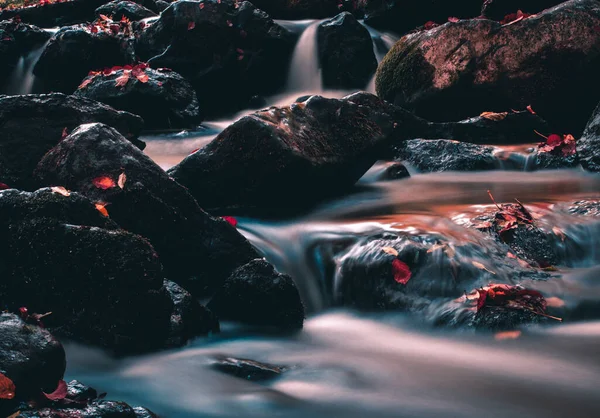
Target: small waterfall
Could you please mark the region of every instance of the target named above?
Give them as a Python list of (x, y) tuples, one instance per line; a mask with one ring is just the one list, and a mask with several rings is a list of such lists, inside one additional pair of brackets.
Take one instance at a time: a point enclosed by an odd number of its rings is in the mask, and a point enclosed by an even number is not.
[(296, 45), (291, 62), (286, 86), (285, 90), (289, 92), (293, 91), (295, 92), (318, 93), (322, 92), (322, 86), (321, 73), (318, 56), (317, 29), (321, 21), (317, 20), (306, 27)]
[(5, 94), (12, 95), (20, 95), (33, 93), (32, 92), (35, 79), (33, 72), (34, 67), (41, 55), (47, 43), (44, 43), (37, 48), (31, 51), (26, 55), (20, 57), (16, 67), (15, 68), (9, 78), (4, 89)]

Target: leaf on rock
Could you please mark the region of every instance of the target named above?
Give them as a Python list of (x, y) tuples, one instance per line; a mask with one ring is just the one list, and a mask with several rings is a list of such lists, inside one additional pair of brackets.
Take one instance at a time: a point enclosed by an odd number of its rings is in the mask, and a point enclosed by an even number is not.
[(552, 153), (566, 157), (576, 154), (576, 140), (571, 134), (561, 135), (556, 134), (552, 134), (547, 137), (543, 135), (536, 131), (537, 134), (543, 137), (546, 141), (539, 144), (538, 147), (538, 152), (542, 153), (545, 152)]
[(119, 188), (124, 189), (124, 186), (126, 182), (127, 178), (127, 177), (124, 171), (123, 173), (120, 174), (118, 180), (118, 184)]
[(87, 77), (78, 87), (78, 89), (82, 89), (86, 88), (89, 84), (91, 84), (94, 78), (92, 77)]
[(389, 254), (394, 256), (398, 256), (398, 251), (391, 247), (383, 247), (382, 250), (384, 253)]
[(189, 22), (188, 25), (187, 30), (189, 31), (194, 29), (195, 27), (195, 22), (193, 21)]
[(54, 193), (60, 194), (67, 197), (70, 196), (71, 193), (65, 188), (61, 186), (57, 186), (55, 187), (51, 187), (51, 191)]
[(96, 203), (95, 206), (96, 208), (103, 216), (108, 217), (109, 217), (108, 211), (107, 211), (106, 207), (106, 203)]
[(513, 340), (519, 338), (522, 334), (522, 332), (518, 330), (514, 330), (516, 331), (504, 331), (495, 333), (494, 338), (494, 339), (498, 341), (509, 340)]
[(492, 112), (484, 112), (480, 114), (480, 117), (490, 120), (495, 121), (500, 121), (504, 119), (505, 119), (508, 114), (508, 112), (502, 112), (498, 113)]
[(122, 75), (118, 77), (117, 77), (115, 86), (118, 87), (125, 87), (129, 80), (130, 76), (130, 72), (128, 71), (124, 71)]
[(44, 392), (42, 392), (43, 394), (48, 400), (55, 401), (64, 399), (67, 395), (67, 385), (65, 381), (64, 380), (60, 380), (57, 387), (53, 392), (49, 394)]
[(228, 223), (234, 227), (236, 227), (238, 223), (237, 219), (235, 217), (229, 216), (223, 216), (222, 219), (223, 219), (228, 222)]
[(92, 181), (95, 187), (105, 190), (112, 188), (116, 186), (115, 182), (110, 177), (106, 176), (101, 176), (93, 179)]
[(411, 278), (412, 274), (408, 265), (402, 261), (396, 258), (392, 262), (392, 270), (395, 281), (400, 284), (406, 285)]
[(440, 25), (438, 25), (438, 24), (433, 21), (429, 21), (424, 24), (424, 28), (425, 30), (429, 30), (434, 28)]
[(526, 108), (531, 114), (536, 115), (537, 113), (533, 110), (531, 105), (528, 105)]
[(460, 19), (456, 17), (448, 17), (448, 22), (455, 23), (460, 21)]
[(3, 190), (10, 189), (10, 186), (9, 186), (4, 183), (1, 183), (0, 181), (0, 190)]
[(5, 374), (0, 373), (0, 399), (10, 400), (15, 397), (16, 388), (12, 380), (4, 375)]

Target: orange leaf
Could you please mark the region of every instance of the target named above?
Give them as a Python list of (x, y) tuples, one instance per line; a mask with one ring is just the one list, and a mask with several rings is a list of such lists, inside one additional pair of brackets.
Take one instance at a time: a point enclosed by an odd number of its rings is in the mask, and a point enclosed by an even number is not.
[(129, 76), (130, 72), (128, 71), (124, 71), (123, 74), (116, 79), (116, 87), (122, 87), (126, 86), (127, 82), (129, 81), (130, 75)]
[(118, 186), (122, 189), (124, 189), (125, 181), (126, 183), (127, 178), (126, 174), (124, 173), (125, 172), (121, 173), (118, 179)]
[(0, 373), (0, 399), (5, 399), (9, 400), (14, 398), (15, 394), (16, 388), (12, 380), (4, 375), (5, 374)]
[(480, 114), (480, 117), (490, 120), (495, 121), (500, 121), (504, 119), (508, 114), (508, 112), (495, 113), (493, 112), (484, 112)]
[(533, 110), (531, 105), (528, 105), (526, 108), (531, 114), (536, 115), (536, 112)]
[(94, 78), (95, 77), (88, 77), (79, 85), (78, 89), (83, 89), (89, 85), (90, 84), (91, 84)]
[(67, 197), (70, 196), (70, 192), (65, 188), (61, 186), (57, 186), (59, 187), (51, 187), (52, 192), (60, 194)]
[(104, 216), (107, 217), (109, 216), (108, 212), (105, 207), (107, 205), (104, 203), (96, 203), (95, 206), (98, 211)]
[(93, 179), (92, 181), (95, 187), (99, 188), (103, 190), (104, 190), (112, 188), (116, 186), (115, 182), (109, 177), (105, 176), (101, 176)]
[(522, 332), (518, 330), (514, 330), (516, 331), (511, 331), (497, 332), (494, 336), (495, 340), (501, 341), (504, 340), (511, 340), (519, 338), (521, 336)]

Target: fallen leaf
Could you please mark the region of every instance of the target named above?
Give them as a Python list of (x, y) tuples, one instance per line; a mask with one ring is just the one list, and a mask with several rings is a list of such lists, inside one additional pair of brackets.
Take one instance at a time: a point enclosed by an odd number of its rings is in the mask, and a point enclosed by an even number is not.
[(0, 399), (9, 400), (14, 398), (15, 394), (16, 388), (12, 380), (4, 375), (5, 374), (0, 373)]
[(187, 30), (189, 31), (194, 29), (195, 27), (195, 22), (193, 21), (189, 22), (188, 25)]
[(514, 330), (516, 331), (507, 331), (499, 332), (495, 333), (494, 338), (499, 341), (508, 340), (513, 340), (519, 338), (522, 334), (522, 332), (518, 330)]
[(49, 394), (44, 392), (42, 392), (45, 397), (49, 400), (53, 401), (60, 400), (64, 399), (67, 395), (67, 385), (65, 381), (64, 380), (60, 380), (57, 387), (53, 392)]
[(565, 305), (565, 301), (557, 297), (549, 297), (545, 299), (548, 307), (559, 308), (564, 307)]
[(556, 226), (555, 225), (552, 229), (553, 233), (561, 238), (562, 241), (565, 241), (566, 237), (566, 235), (562, 229)]
[(10, 415), (6, 418), (16, 418), (20, 416), (21, 412), (22, 411), (18, 411), (13, 414)]
[(128, 71), (124, 71), (122, 75), (116, 78), (116, 82), (115, 86), (118, 87), (125, 87), (129, 80), (130, 76), (130, 72)]
[(492, 271), (487, 268), (482, 263), (475, 261), (471, 261), (472, 265), (473, 265), (479, 269), (484, 270), (490, 273), (495, 275), (496, 273)]
[(237, 219), (235, 217), (229, 216), (223, 216), (222, 219), (223, 219), (228, 222), (228, 223), (234, 227), (236, 227), (238, 223)]
[(392, 262), (392, 270), (395, 282), (406, 285), (410, 279), (412, 274), (408, 265), (402, 261), (396, 258)]
[(9, 189), (11, 188), (9, 186), (5, 184), (0, 182), (0, 190), (4, 190)]
[(118, 179), (118, 186), (122, 189), (124, 189), (124, 186), (126, 182), (127, 178), (127, 177), (124, 171), (123, 173), (121, 173)]
[(424, 24), (424, 28), (425, 30), (429, 30), (434, 28), (440, 25), (432, 21), (429, 21)]
[(108, 211), (106, 209), (106, 204), (104, 203), (96, 203), (95, 206), (96, 208), (103, 216), (108, 217), (109, 217)]
[(105, 190), (112, 188), (114, 188), (116, 185), (114, 181), (112, 178), (105, 176), (101, 176), (93, 179), (92, 181), (95, 187)]
[(536, 115), (536, 112), (533, 110), (531, 105), (528, 105), (526, 108), (531, 114)]
[(480, 117), (490, 120), (495, 121), (500, 121), (504, 119), (505, 119), (508, 114), (508, 112), (495, 113), (493, 112), (484, 112), (480, 114)]
[(136, 79), (141, 82), (143, 83), (147, 83), (149, 81), (149, 77), (146, 73), (142, 73), (138, 75), (136, 75)]
[(61, 135), (61, 140), (65, 139), (68, 135), (68, 132), (67, 127), (64, 127)]
[(460, 19), (456, 17), (448, 17), (448, 22), (450, 22), (455, 23), (460, 21)]
[(383, 247), (382, 250), (384, 253), (389, 254), (394, 256), (398, 256), (398, 251), (391, 247)]
[(55, 193), (60, 194), (67, 197), (70, 196), (71, 193), (65, 188), (61, 186), (57, 186), (55, 187), (51, 187), (51, 191)]
[(89, 84), (91, 84), (94, 79), (93, 77), (87, 77), (78, 87), (78, 89), (82, 89), (86, 88)]

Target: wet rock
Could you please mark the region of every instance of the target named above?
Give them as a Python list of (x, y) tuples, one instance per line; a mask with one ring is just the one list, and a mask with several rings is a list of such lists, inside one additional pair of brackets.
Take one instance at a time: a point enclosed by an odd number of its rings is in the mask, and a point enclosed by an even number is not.
[(110, 16), (114, 21), (119, 21), (124, 17), (132, 21), (137, 21), (146, 18), (156, 16), (156, 13), (139, 4), (136, 2), (124, 0), (114, 0), (97, 8), (95, 12), (97, 16), (101, 15)]
[(123, 402), (99, 400), (87, 405), (79, 408), (75, 407), (51, 407), (29, 410), (21, 410), (19, 416), (25, 418), (119, 418), (157, 418), (157, 416), (150, 411), (144, 408), (134, 408)]
[(107, 0), (69, 0), (71, 1), (58, 2), (13, 9), (7, 9), (0, 11), (0, 20), (4, 20), (19, 16), (22, 21), (45, 28), (51, 28), (80, 23), (93, 20), (95, 9), (105, 3)]
[(595, 172), (600, 172), (600, 105), (599, 103), (588, 122), (583, 134), (576, 144), (577, 154), (584, 169)]
[(409, 164), (422, 172), (465, 171), (475, 171), (492, 170), (498, 168), (498, 160), (493, 156), (494, 149), (493, 147), (464, 143), (456, 141), (439, 139), (435, 140), (414, 139), (406, 141), (395, 147), (395, 159)]
[(574, 154), (569, 156), (565, 156), (559, 153), (555, 153), (543, 152), (536, 151), (535, 154), (534, 161), (535, 169), (539, 170), (550, 169), (562, 169), (573, 168), (578, 167), (580, 163), (577, 154)]
[(280, 108), (274, 107), (253, 113), (239, 120), (227, 128), (205, 147), (185, 158), (182, 162), (168, 171), (175, 180), (184, 185), (203, 207), (210, 209), (232, 207), (293, 208), (297, 205), (310, 204), (325, 196), (340, 192), (352, 186), (373, 164), (381, 153), (380, 148), (393, 128), (393, 120), (375, 108), (359, 105), (348, 100), (327, 99), (319, 96), (313, 96), (303, 102)]
[(61, 344), (47, 331), (37, 326), (27, 324), (15, 315), (1, 312), (0, 317), (0, 362), (0, 373), (12, 380), (16, 388), (14, 400), (0, 399), (0, 415), (5, 416), (10, 415), (10, 411), (18, 402), (39, 396), (41, 391), (52, 393), (64, 375), (66, 364), (65, 353)]
[(136, 53), (155, 68), (164, 67), (173, 69), (190, 81), (196, 90), (202, 112), (211, 115), (245, 106), (253, 95), (273, 93), (285, 83), (290, 57), (294, 47), (295, 35), (277, 24), (265, 13), (257, 9), (249, 2), (235, 2), (231, 0), (205, 0), (200, 8), (197, 1), (182, 0), (173, 3), (162, 13), (160, 18), (143, 32), (137, 41)]
[[(174, 181), (148, 157), (130, 143), (114, 129), (102, 124), (88, 124), (79, 127), (44, 156), (36, 170), (36, 178), (39, 184), (50, 185), (61, 185), (80, 192), (94, 201), (104, 202), (110, 217), (126, 230), (146, 237), (159, 254), (167, 278), (179, 284), (198, 297), (218, 288), (233, 270), (255, 258), (257, 254), (250, 244), (225, 220), (211, 217), (201, 209), (186, 189)], [(102, 178), (106, 186), (99, 187), (93, 181)]]
[(398, 162), (394, 162), (385, 167), (384, 171), (380, 175), (378, 178), (379, 181), (388, 181), (402, 179), (410, 177), (409, 171), (404, 164)]
[(318, 28), (318, 45), (319, 61), (322, 72), (323, 86), (331, 88), (364, 88), (370, 81), (377, 67), (377, 60), (373, 51), (373, 44), (368, 30), (356, 20), (354, 16), (348, 12), (344, 12), (331, 19), (322, 22)]
[(207, 335), (220, 332), (220, 328), (218, 320), (208, 309), (203, 306), (187, 291), (175, 283), (168, 280), (164, 280), (164, 287), (173, 302), (174, 306), (171, 316), (171, 332), (170, 341), (166, 344), (175, 347), (179, 347), (193, 337), (201, 335)]
[(33, 71), (36, 76), (41, 79), (47, 89), (67, 93), (73, 92), (90, 71), (135, 63), (135, 54), (133, 50), (133, 40), (129, 29), (123, 32), (123, 28), (127, 27), (131, 24), (121, 24), (115, 23), (116, 32), (106, 31), (95, 26), (87, 24), (63, 27), (51, 38), (35, 66)]
[(574, 214), (588, 216), (596, 217), (600, 217), (600, 201), (594, 200), (582, 200), (571, 203), (573, 204), (568, 208), (568, 212)]
[(125, 112), (117, 111), (103, 104), (87, 99), (55, 93), (46, 95), (0, 96), (0, 182), (12, 187), (27, 189), (32, 189), (32, 172), (43, 155), (60, 141), (65, 131), (70, 131), (81, 124), (92, 122), (102, 122), (112, 126), (132, 141), (135, 145), (143, 148), (144, 143), (135, 139), (141, 130), (143, 122), (139, 117)]
[(285, 367), (272, 365), (252, 360), (230, 357), (220, 356), (215, 358), (211, 364), (212, 368), (229, 375), (251, 381), (259, 382), (271, 380), (278, 377), (288, 369)]
[[(112, 71), (107, 75), (101, 73), (89, 75), (73, 95), (83, 97), (101, 102), (120, 110), (126, 111), (141, 116), (145, 122), (145, 129), (191, 128), (201, 122), (196, 94), (191, 86), (185, 79), (175, 72), (167, 70), (156, 70), (137, 65), (132, 70), (124, 69)], [(118, 85), (118, 80), (128, 77), (125, 86)]]
[(320, 19), (333, 16), (339, 13), (339, 0), (254, 0), (252, 3), (257, 7), (264, 11), (276, 19), (286, 19), (290, 20), (307, 19)]
[(272, 327), (284, 331), (290, 331), (302, 328), (304, 319), (304, 308), (297, 287), (290, 276), (277, 273), (269, 263), (263, 259), (256, 259), (234, 271), (226, 281), (223, 287), (217, 291), (208, 306), (221, 320), (229, 320), (260, 327)]
[(577, 135), (583, 128), (586, 119), (596, 105), (600, 90), (600, 81), (596, 76), (600, 63), (600, 38), (594, 28), (600, 25), (600, 6), (596, 0), (572, 0), (532, 17), (507, 25), (483, 19), (466, 20), (407, 35), (400, 40), (385, 57), (378, 69), (376, 83), (378, 96), (413, 111), (418, 115), (433, 121), (446, 121), (457, 120), (486, 111), (502, 111), (508, 109), (523, 109), (529, 104), (545, 119), (554, 122), (561, 132), (568, 132)]
[(481, 15), (493, 20), (501, 21), (508, 15), (516, 12), (519, 10), (526, 13), (533, 14), (540, 12), (545, 9), (555, 6), (563, 2), (560, 0), (529, 0), (525, 2), (518, 0), (487, 0), (483, 2), (481, 10)]
[(20, 57), (26, 55), (35, 48), (42, 45), (50, 36), (48, 33), (35, 26), (29, 25), (12, 20), (0, 21), (0, 63), (0, 84), (4, 83), (5, 79), (12, 73), (16, 66)]

